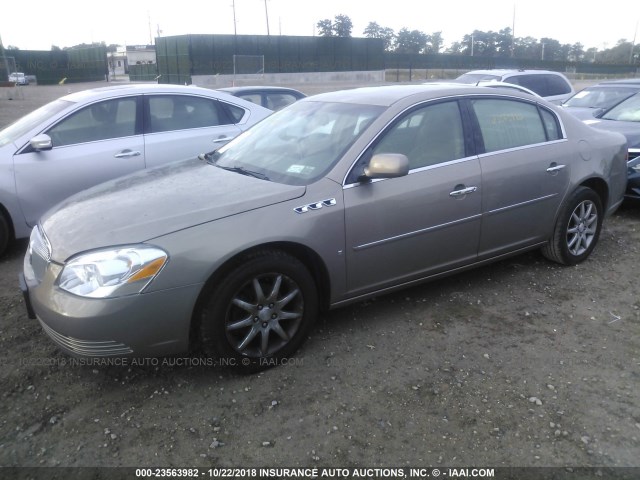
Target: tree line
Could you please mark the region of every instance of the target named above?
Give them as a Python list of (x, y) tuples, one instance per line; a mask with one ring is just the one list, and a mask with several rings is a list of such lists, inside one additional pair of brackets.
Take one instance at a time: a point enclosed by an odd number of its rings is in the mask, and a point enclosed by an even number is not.
[[(428, 34), (419, 30), (411, 30), (403, 28), (397, 32), (390, 28), (381, 26), (376, 22), (369, 22), (363, 33), (364, 37), (383, 39), (386, 52), (413, 54), (441, 54), (466, 55), (490, 57), (511, 57), (552, 61), (586, 62), (616, 64), (639, 63), (640, 57), (640, 47), (625, 39), (619, 40), (615, 46), (604, 50), (599, 50), (594, 47), (586, 49), (582, 43), (562, 44), (553, 38), (515, 37), (512, 33), (512, 29), (507, 27), (496, 32), (475, 30), (471, 33), (464, 35), (462, 39), (445, 48), (441, 30)], [(329, 19), (321, 20), (316, 24), (319, 36), (351, 37), (353, 28), (352, 20), (347, 15), (336, 15), (333, 20)]]

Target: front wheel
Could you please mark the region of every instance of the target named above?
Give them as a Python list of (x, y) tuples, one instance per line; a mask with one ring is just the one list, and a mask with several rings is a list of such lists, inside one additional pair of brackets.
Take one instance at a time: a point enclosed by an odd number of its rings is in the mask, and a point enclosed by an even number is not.
[(11, 231), (7, 220), (2, 212), (0, 212), (0, 257), (4, 254), (10, 244), (11, 238)]
[(564, 265), (575, 265), (586, 259), (596, 246), (599, 237), (603, 219), (603, 207), (599, 196), (592, 189), (585, 187), (579, 187), (569, 198), (565, 203), (556, 222), (553, 235), (549, 242), (542, 250), (543, 255), (551, 260)]
[(210, 357), (219, 359), (225, 365), (234, 365), (246, 371), (258, 371), (278, 364), (280, 360), (294, 354), (306, 338), (317, 314), (318, 304), (315, 282), (306, 267), (297, 259), (283, 252), (267, 250), (258, 252), (248, 256), (222, 280), (220, 285), (213, 290), (204, 308), (201, 320), (200, 337), (204, 351)]

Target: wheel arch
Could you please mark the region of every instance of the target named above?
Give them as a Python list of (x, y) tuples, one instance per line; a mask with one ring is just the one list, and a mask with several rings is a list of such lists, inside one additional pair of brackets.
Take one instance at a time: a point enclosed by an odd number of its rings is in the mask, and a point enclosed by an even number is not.
[[(5, 206), (0, 202), (0, 214), (4, 219), (7, 225), (8, 231), (7, 247), (9, 247), (15, 239), (15, 229), (12, 218), (9, 212)], [(1, 250), (0, 254), (3, 253)]]
[(317, 289), (319, 306), (321, 311), (327, 310), (330, 302), (330, 278), (327, 267), (318, 254), (312, 249), (304, 245), (293, 242), (273, 242), (254, 246), (238, 253), (229, 259), (213, 272), (204, 285), (199, 295), (192, 313), (190, 333), (190, 343), (193, 345), (198, 343), (198, 323), (208, 295), (214, 290), (216, 285), (230, 272), (241, 264), (244, 259), (256, 252), (263, 251), (276, 251), (288, 254), (300, 261), (307, 269), (313, 278)]
[(585, 180), (579, 185), (592, 189), (599, 197), (603, 208), (603, 212), (607, 211), (609, 203), (609, 188), (605, 180), (601, 178), (594, 177)]

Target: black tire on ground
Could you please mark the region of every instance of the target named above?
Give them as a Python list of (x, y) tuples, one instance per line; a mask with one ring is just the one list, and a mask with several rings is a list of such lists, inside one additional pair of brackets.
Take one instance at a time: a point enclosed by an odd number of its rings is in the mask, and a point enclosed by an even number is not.
[(204, 353), (224, 365), (234, 366), (248, 372), (258, 371), (280, 364), (282, 359), (290, 358), (306, 339), (309, 331), (315, 320), (318, 309), (318, 297), (315, 282), (306, 267), (294, 257), (281, 251), (265, 250), (250, 254), (215, 287), (205, 300), (201, 318), (199, 335)]
[(3, 255), (10, 244), (11, 238), (11, 232), (8, 221), (2, 212), (0, 212), (0, 256)]
[(565, 202), (557, 219), (553, 234), (547, 245), (542, 248), (542, 252), (545, 257), (551, 260), (564, 265), (575, 265), (583, 261), (590, 255), (598, 241), (604, 216), (602, 202), (596, 192), (587, 187), (578, 187)]

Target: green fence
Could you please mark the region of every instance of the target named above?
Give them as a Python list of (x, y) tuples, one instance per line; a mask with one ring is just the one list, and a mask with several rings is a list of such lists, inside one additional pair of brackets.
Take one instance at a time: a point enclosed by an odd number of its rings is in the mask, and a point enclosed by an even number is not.
[(129, 65), (129, 80), (133, 82), (148, 81), (155, 81), (158, 75), (157, 66), (156, 64), (139, 64), (134, 65)]
[(105, 80), (108, 72), (107, 65), (106, 47), (95, 47), (71, 50), (40, 51), (22, 50), (6, 50), (6, 54), (15, 57), (17, 70), (36, 77), (38, 84), (55, 84), (66, 78), (67, 83)]
[(385, 52), (384, 57), (385, 69), (390, 70), (396, 69), (453, 70), (502, 69), (542, 69), (563, 72), (626, 75), (633, 76), (637, 74), (637, 65), (628, 64), (624, 65), (598, 64), (582, 62), (569, 62), (547, 61), (506, 57), (467, 56), (460, 55), (435, 54), (401, 54)]
[(384, 69), (384, 45), (382, 39), (326, 37), (236, 35), (186, 35), (156, 38), (156, 51), (160, 83), (172, 83), (176, 84), (191, 83), (191, 75), (234, 74), (234, 55), (245, 55), (264, 56), (264, 73), (330, 72), (335, 71), (372, 71)]

